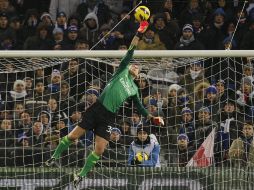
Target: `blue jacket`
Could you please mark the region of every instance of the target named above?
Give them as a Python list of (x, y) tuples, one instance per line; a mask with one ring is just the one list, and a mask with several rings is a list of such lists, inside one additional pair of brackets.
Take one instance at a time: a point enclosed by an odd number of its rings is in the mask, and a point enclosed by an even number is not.
[(144, 143), (142, 144), (138, 143), (138, 140), (133, 141), (130, 146), (129, 151), (128, 165), (132, 165), (133, 162), (135, 158), (135, 155), (139, 152), (143, 152), (147, 154), (148, 156), (148, 160), (143, 161), (139, 166), (150, 167), (160, 167), (160, 161), (159, 157), (160, 151), (160, 147), (159, 143), (155, 139), (148, 137), (149, 139), (148, 143)]

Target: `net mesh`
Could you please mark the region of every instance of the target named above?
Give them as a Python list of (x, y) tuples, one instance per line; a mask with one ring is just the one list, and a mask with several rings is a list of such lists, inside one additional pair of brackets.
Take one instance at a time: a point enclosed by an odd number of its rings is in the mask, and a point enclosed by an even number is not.
[[(252, 189), (253, 183), (253, 173), (252, 168), (254, 148), (252, 143), (253, 131), (247, 132), (245, 128), (249, 125), (253, 126), (253, 107), (252, 103), (253, 95), (252, 58), (235, 58), (188, 58), (134, 59), (130, 62), (140, 66), (141, 72), (136, 82), (140, 89), (140, 96), (143, 104), (147, 110), (155, 116), (162, 116), (166, 125), (162, 126), (149, 125), (150, 138), (158, 142), (160, 146), (159, 159), (161, 167), (131, 167), (128, 161), (130, 144), (137, 137), (137, 129), (143, 125), (148, 125), (136, 109), (132, 101), (126, 101), (120, 109), (115, 119), (115, 127), (121, 130), (121, 135), (119, 141), (112, 138), (107, 149), (93, 171), (89, 174), (88, 178), (81, 183), (80, 189), (246, 189)], [(61, 138), (70, 132), (80, 120), (83, 112), (95, 102), (97, 97), (118, 67), (121, 59), (111, 58), (99, 58), (93, 59), (73, 58), (0, 58), (0, 82), (1, 98), (0, 117), (1, 121), (0, 142), (1, 149), (0, 162), (0, 189), (73, 189), (71, 173), (80, 169), (83, 165), (86, 157), (93, 149), (93, 133), (89, 132), (77, 141), (66, 151), (61, 156), (59, 168), (46, 168), (43, 163), (49, 159)]]

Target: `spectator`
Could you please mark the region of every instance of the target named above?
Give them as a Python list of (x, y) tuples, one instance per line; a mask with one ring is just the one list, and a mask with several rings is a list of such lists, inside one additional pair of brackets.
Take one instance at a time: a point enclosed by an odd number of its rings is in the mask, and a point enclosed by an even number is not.
[(76, 108), (75, 106), (76, 102), (73, 96), (70, 96), (70, 86), (68, 82), (64, 81), (61, 82), (61, 86), (60, 93), (58, 99), (60, 103), (60, 110), (64, 111), (67, 115), (70, 115)]
[(50, 30), (48, 31), (52, 32), (54, 28), (54, 23), (52, 19), (52, 16), (47, 12), (43, 12), (40, 17), (41, 24), (42, 22), (43, 24), (48, 26)]
[(43, 132), (43, 126), (41, 122), (37, 121), (36, 120), (33, 124), (32, 128), (26, 133), (26, 137), (27, 136), (29, 140), (29, 144), (33, 146), (34, 147), (44, 147), (45, 139), (45, 135), (41, 132)]
[[(213, 120), (214, 118), (218, 112), (220, 108), (219, 106), (218, 99), (217, 90), (215, 86), (209, 86), (206, 90), (205, 98), (204, 101), (203, 106), (207, 107), (210, 111), (210, 113)], [(197, 104), (197, 106), (198, 110), (201, 106), (198, 106)]]
[(127, 119), (123, 119), (125, 120), (119, 122), (121, 134), (122, 134), (120, 139), (119, 142), (121, 144), (128, 148), (129, 148), (130, 145), (133, 140), (133, 137), (131, 135), (131, 127), (132, 123), (131, 120)]
[(165, 14), (168, 21), (177, 20), (178, 18), (178, 14), (176, 9), (175, 8), (172, 0), (164, 0), (162, 8), (162, 11), (160, 11), (165, 13), (163, 14)]
[(158, 34), (154, 32), (151, 28), (148, 28), (144, 34), (142, 39), (140, 40), (138, 44), (137, 49), (142, 50), (165, 50), (166, 48), (165, 49), (165, 44), (161, 41)]
[(52, 127), (55, 127), (58, 121), (60, 120), (65, 122), (66, 124), (68, 121), (68, 117), (65, 112), (64, 112), (61, 110), (59, 110), (58, 104), (55, 98), (50, 98), (48, 101), (48, 106), (47, 110), (50, 114), (51, 115)]
[(16, 124), (20, 119), (20, 114), (24, 112), (25, 108), (24, 104), (22, 103), (16, 103), (14, 108), (13, 115), (13, 119)]
[(155, 33), (159, 35), (159, 37), (160, 41), (164, 43), (167, 50), (168, 49), (174, 49), (174, 46), (176, 42), (177, 38), (179, 34), (179, 27), (177, 23), (175, 22), (167, 22), (167, 19), (165, 13), (157, 13), (154, 18), (153, 20), (153, 24), (154, 28), (153, 29)]
[(252, 20), (250, 20), (249, 25), (248, 31), (243, 35), (243, 37), (240, 47), (241, 50), (253, 50), (254, 48), (254, 40), (253, 42), (254, 38), (254, 19)]
[(137, 130), (140, 126), (141, 128), (142, 122), (141, 117), (137, 111), (136, 108), (134, 111), (133, 109), (131, 120), (132, 120), (131, 133), (132, 136), (137, 136)]
[(46, 132), (47, 133), (52, 131), (51, 125), (52, 123), (51, 114), (49, 112), (45, 111), (41, 111), (38, 115), (37, 117), (37, 121), (40, 121), (42, 123), (43, 127), (43, 132)]
[(236, 92), (238, 96), (238, 97), (236, 101), (239, 106), (240, 110), (240, 112), (244, 113), (247, 120), (250, 119), (251, 119), (253, 112), (252, 114), (252, 110), (250, 106), (252, 106), (253, 98), (253, 86), (249, 77), (245, 77), (243, 78), (242, 78), (240, 90), (239, 90)]
[(123, 35), (123, 42), (125, 45), (129, 45), (132, 39), (132, 38), (135, 34), (135, 32), (137, 27), (137, 23), (135, 22), (134, 21), (133, 17), (130, 17), (132, 16), (127, 14), (131, 11), (127, 8), (123, 8), (122, 13), (121, 11), (120, 18), (117, 20), (119, 21), (121, 20), (122, 22), (116, 27), (114, 31), (116, 31), (119, 36)]
[(49, 50), (50, 48), (50, 35), (51, 35), (48, 29), (48, 26), (41, 23), (41, 25), (40, 23), (36, 29), (36, 35), (32, 36), (30, 36), (25, 40), (23, 48), (25, 50)]
[(91, 106), (91, 105), (95, 103), (99, 95), (99, 94), (98, 90), (90, 88), (86, 90), (85, 95), (83, 95), (82, 99), (81, 97), (81, 102), (84, 103), (84, 110), (85, 110)]
[(22, 21), (22, 19), (21, 18), (17, 16), (14, 16), (10, 18), (10, 20), (9, 25), (11, 29), (15, 31), (16, 40), (12, 39), (15, 44), (15, 49), (20, 50), (24, 49), (23, 48), (23, 44), (25, 40), (25, 32), (23, 28)]
[[(205, 98), (206, 90), (210, 85), (208, 82), (201, 82), (197, 84), (194, 89), (195, 97), (194, 95), (195, 105), (203, 104)], [(195, 109), (196, 111), (196, 108)]]
[(193, 29), (192, 25), (188, 24), (185, 24), (182, 30), (182, 35), (179, 42), (176, 45), (175, 49), (178, 50), (203, 50), (204, 48), (202, 43), (196, 40), (194, 35), (193, 33)]
[(66, 15), (65, 12), (60, 11), (60, 12), (57, 13), (56, 21), (55, 26), (55, 28), (61, 28), (65, 33), (67, 30), (67, 26), (68, 28), (67, 24), (67, 20), (68, 20)]
[[(128, 164), (131, 165), (135, 165), (147, 167), (160, 167), (160, 161), (159, 157), (160, 151), (160, 147), (159, 142), (149, 136), (149, 131), (147, 128), (141, 127), (139, 129), (138, 127), (137, 135), (136, 139), (132, 142), (129, 149), (129, 153)], [(145, 154), (146, 154), (148, 158), (141, 161), (139, 161), (136, 157), (138, 153)]]
[(137, 79), (135, 79), (138, 84), (139, 90), (140, 90), (139, 94), (140, 94), (142, 100), (149, 95), (151, 89), (150, 84), (148, 80), (147, 75), (144, 73), (140, 73)]
[(229, 4), (230, 3), (225, 0), (217, 0), (217, 4), (216, 8), (221, 8), (225, 13), (225, 20), (226, 22), (232, 20), (234, 15), (234, 11), (232, 6), (231, 3)]
[(63, 49), (68, 50), (74, 50), (76, 41), (77, 41), (78, 37), (78, 28), (74, 25), (70, 26), (69, 25), (67, 32), (67, 37), (66, 35), (65, 43)]
[(69, 83), (70, 87), (70, 96), (74, 98), (75, 100), (79, 100), (84, 92), (85, 90), (85, 84), (86, 78), (85, 73), (82, 72), (82, 66), (79, 59), (75, 58), (68, 61), (68, 69), (64, 70), (63, 69), (63, 74), (66, 81)]
[(14, 43), (16, 40), (15, 31), (10, 27), (9, 26), (9, 19), (8, 15), (4, 12), (0, 12), (0, 38), (2, 41), (3, 37), (7, 37), (12, 39)]
[(211, 118), (211, 114), (209, 108), (205, 107), (201, 107), (198, 112), (198, 117), (196, 123), (195, 121), (196, 134), (194, 146), (194, 149), (197, 150), (206, 138), (209, 135), (213, 128), (217, 128), (217, 124)]
[(72, 131), (81, 120), (81, 112), (77, 111), (74, 111), (71, 113), (70, 114), (68, 125), (69, 131)]
[(97, 18), (98, 18), (98, 22), (99, 26), (102, 26), (104, 24), (110, 24), (111, 20), (111, 14), (109, 8), (105, 3), (104, 1), (87, 0), (86, 2), (80, 4), (77, 9), (77, 12), (81, 19), (82, 21), (86, 16), (87, 15), (91, 13), (95, 13)]
[(185, 87), (188, 92), (190, 92), (191, 96), (193, 97), (197, 96), (195, 94), (195, 88), (199, 83), (204, 82), (208, 83), (210, 82), (206, 79), (204, 74), (205, 74), (204, 64), (202, 60), (194, 60), (190, 65), (185, 71), (184, 76), (181, 77), (179, 84)]
[(243, 129), (242, 131), (243, 135), (237, 139), (233, 141), (233, 142), (229, 150), (229, 156), (231, 160), (232, 160), (234, 165), (239, 166), (253, 165), (254, 161), (253, 155), (254, 155), (253, 136), (254, 132), (253, 131), (253, 123), (249, 122), (245, 123), (244, 124)]
[(39, 112), (44, 109), (47, 105), (47, 102), (49, 98), (49, 95), (47, 91), (45, 91), (45, 89), (44, 85), (43, 80), (37, 79), (35, 83), (35, 87), (33, 95), (29, 98), (27, 100), (25, 105), (28, 110), (32, 116), (37, 116)]
[(229, 100), (225, 102), (224, 101), (222, 110), (218, 113), (218, 122), (219, 128), (218, 128), (216, 137), (215, 142), (215, 160), (217, 165), (225, 164), (226, 167), (228, 164), (227, 159), (229, 158), (228, 156), (228, 152), (231, 145), (233, 141), (241, 136), (242, 126), (241, 122), (243, 121), (241, 116), (238, 112), (235, 101), (231, 100)]
[(223, 9), (221, 8), (217, 8), (214, 12), (213, 16), (214, 16), (212, 24), (207, 27), (204, 31), (204, 35), (201, 40), (205, 47), (205, 49), (209, 50), (213, 50), (220, 49), (222, 43), (226, 36), (225, 35), (226, 30), (225, 25), (225, 17), (226, 15)]
[(122, 135), (120, 129), (116, 128), (112, 128), (110, 136), (109, 147), (113, 149), (115, 148), (119, 148), (123, 145), (120, 143), (121, 135)]
[[(201, 40), (204, 32), (204, 28), (203, 17), (204, 16), (197, 14), (196, 15), (192, 17), (192, 22), (191, 22), (193, 30), (194, 38), (198, 41), (200, 42), (200, 38)], [(204, 46), (203, 43), (202, 45)]]
[(20, 135), (20, 136), (17, 140), (17, 146), (25, 147), (29, 147), (30, 145), (29, 144), (29, 140), (27, 136), (25, 135), (27, 134), (24, 134)]
[(4, 147), (6, 148), (14, 146), (15, 142), (15, 138), (14, 133), (13, 124), (11, 120), (5, 119), (3, 120), (2, 120), (0, 128), (0, 147)]
[(59, 12), (63, 12), (65, 13), (67, 18), (75, 12), (80, 2), (79, 0), (52, 0), (50, 1), (49, 12), (51, 16), (52, 14), (52, 20), (55, 21)]
[(195, 153), (189, 146), (189, 139), (187, 135), (183, 133), (184, 134), (180, 134), (177, 138), (178, 152), (178, 166), (183, 167), (185, 167), (194, 154)]
[(109, 33), (109, 32), (111, 28), (109, 25), (105, 24), (100, 27), (100, 35), (98, 36), (98, 40), (102, 39), (96, 48), (96, 49), (103, 50), (116, 50), (118, 48), (119, 44), (121, 44), (123, 43), (123, 39), (124, 37), (120, 32), (116, 31)]
[(48, 91), (56, 96), (57, 95), (56, 92), (57, 94), (60, 90), (60, 85), (62, 78), (62, 76), (59, 70), (56, 69), (55, 68), (51, 74), (51, 78), (50, 81), (51, 79), (50, 83), (51, 82), (48, 86)]
[(64, 48), (62, 47), (65, 47), (64, 34), (63, 30), (60, 28), (56, 28), (58, 27), (54, 28), (53, 33), (52, 48), (52, 49), (56, 50), (60, 50)]
[[(12, 103), (14, 104), (18, 102), (23, 102), (29, 97), (26, 91), (26, 89), (25, 82), (22, 80), (16, 80), (14, 83), (13, 87), (13, 91), (10, 91), (11, 100), (13, 101)], [(12, 107), (13, 109), (13, 106)]]
[(187, 107), (186, 107), (182, 109), (181, 114), (181, 122), (178, 124), (180, 124), (178, 128), (178, 133), (176, 134), (186, 134), (188, 138), (188, 147), (192, 147), (193, 149), (195, 138), (195, 127), (193, 117), (193, 113), (191, 109)]
[(0, 3), (0, 12), (4, 12), (10, 16), (11, 16), (15, 15), (16, 11), (14, 6), (12, 5), (10, 0), (1, 0)]
[(89, 44), (86, 40), (80, 40), (78, 39), (75, 44), (75, 50), (89, 50), (90, 49)]
[(18, 137), (24, 133), (28, 132), (32, 127), (32, 120), (30, 114), (28, 112), (24, 111), (25, 112), (21, 113), (20, 118), (20, 120), (15, 127), (15, 136)]
[(29, 9), (27, 10), (26, 11), (25, 16), (23, 24), (23, 28), (25, 32), (23, 33), (25, 34), (24, 39), (28, 39), (26, 38), (31, 37), (35, 35), (36, 35), (37, 27), (39, 23), (39, 14), (37, 10), (35, 9)]
[(246, 77), (250, 78), (250, 79), (253, 85), (254, 80), (253, 73), (253, 64), (252, 66), (251, 62), (243, 66), (243, 76)]
[(199, 0), (192, 0), (188, 1), (188, 4), (181, 13), (179, 23), (180, 21), (180, 26), (182, 26), (187, 23), (191, 23), (191, 21), (192, 17), (198, 14), (203, 14), (203, 11), (200, 5), (200, 4)]
[(33, 79), (30, 77), (26, 77), (22, 80), (25, 82), (26, 91), (28, 95), (28, 96), (32, 97), (33, 95), (33, 87), (34, 89), (33, 83)]
[(94, 12), (90, 12), (92, 13), (87, 14), (83, 21), (83, 26), (80, 30), (80, 38), (85, 40), (89, 42), (89, 46), (92, 47), (98, 40), (99, 32), (99, 28), (100, 26), (98, 22), (98, 18)]

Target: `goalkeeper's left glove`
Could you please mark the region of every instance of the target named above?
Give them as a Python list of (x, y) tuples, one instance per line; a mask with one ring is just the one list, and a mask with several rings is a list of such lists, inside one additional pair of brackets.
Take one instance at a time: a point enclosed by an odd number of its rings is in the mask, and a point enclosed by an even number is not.
[(149, 25), (148, 21), (141, 21), (138, 29), (138, 32), (143, 34), (147, 29)]

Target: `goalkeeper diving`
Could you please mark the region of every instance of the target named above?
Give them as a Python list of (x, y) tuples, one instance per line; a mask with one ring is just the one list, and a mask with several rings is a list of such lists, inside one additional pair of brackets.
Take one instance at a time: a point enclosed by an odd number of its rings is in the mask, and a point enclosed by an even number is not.
[(134, 50), (143, 34), (146, 30), (149, 25), (147, 21), (141, 21), (139, 27), (136, 35), (135, 35), (125, 56), (121, 61), (119, 67), (105, 87), (98, 99), (97, 102), (87, 109), (82, 118), (81, 122), (66, 136), (62, 138), (54, 153), (50, 159), (45, 162), (46, 166), (52, 166), (55, 164), (56, 160), (60, 158), (61, 153), (67, 149), (74, 141), (84, 135), (86, 131), (93, 130), (95, 137), (95, 144), (94, 149), (87, 158), (84, 166), (78, 174), (74, 174), (74, 185), (76, 188), (81, 181), (83, 177), (86, 177), (88, 173), (92, 170), (95, 165), (100, 158), (107, 146), (110, 138), (111, 130), (113, 128), (116, 115), (120, 107), (127, 99), (131, 98), (140, 113), (149, 120), (156, 122), (156, 123), (164, 121), (158, 117), (153, 117), (143, 106), (139, 98), (138, 88), (134, 81), (134, 80), (139, 74), (139, 69), (138, 65), (130, 64), (130, 62), (133, 56)]

